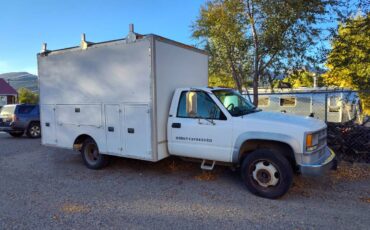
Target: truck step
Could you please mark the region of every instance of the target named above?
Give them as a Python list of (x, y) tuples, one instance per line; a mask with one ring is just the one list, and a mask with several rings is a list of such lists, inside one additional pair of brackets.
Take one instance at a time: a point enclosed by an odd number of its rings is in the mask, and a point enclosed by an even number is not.
[(201, 169), (204, 170), (209, 170), (209, 171), (213, 170), (216, 161), (211, 161), (203, 160), (201, 165)]

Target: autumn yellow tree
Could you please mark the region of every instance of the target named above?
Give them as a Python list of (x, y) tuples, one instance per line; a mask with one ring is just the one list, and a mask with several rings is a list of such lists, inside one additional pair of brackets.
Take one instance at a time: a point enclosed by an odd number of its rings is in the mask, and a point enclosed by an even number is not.
[(348, 19), (347, 21), (339, 26), (337, 35), (332, 41), (332, 49), (330, 53), (326, 65), (329, 71), (324, 76), (324, 83), (330, 86), (346, 87), (360, 91), (360, 95), (365, 114), (370, 115), (370, 13), (367, 13), (366, 15)]

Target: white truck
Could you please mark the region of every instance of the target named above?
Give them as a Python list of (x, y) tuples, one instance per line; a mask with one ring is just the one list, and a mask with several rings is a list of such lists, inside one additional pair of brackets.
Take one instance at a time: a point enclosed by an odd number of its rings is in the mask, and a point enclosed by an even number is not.
[(153, 34), (143, 35), (135, 33), (131, 25), (129, 35), (124, 39), (98, 43), (87, 42), (83, 34), (80, 46), (52, 51), (46, 49), (46, 43), (38, 57), (38, 66), (40, 93), (42, 145), (73, 149), (81, 152), (83, 161), (88, 168), (99, 169), (107, 165), (110, 155), (132, 158), (155, 162), (172, 155), (199, 160), (202, 170), (212, 170), (216, 164), (220, 164), (240, 167), (241, 175), (246, 187), (253, 193), (263, 197), (276, 198), (286, 193), (291, 185), (294, 171), (304, 174), (320, 174), (334, 165), (335, 154), (326, 146), (326, 123), (315, 119), (277, 113), (270, 113), (257, 110), (248, 100), (232, 89), (206, 87), (208, 80), (208, 55), (203, 51)]

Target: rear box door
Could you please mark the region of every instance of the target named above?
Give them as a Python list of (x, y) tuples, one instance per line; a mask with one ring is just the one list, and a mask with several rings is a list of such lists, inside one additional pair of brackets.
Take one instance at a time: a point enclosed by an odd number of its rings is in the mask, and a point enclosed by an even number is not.
[(42, 140), (42, 144), (51, 145), (56, 145), (57, 143), (56, 136), (56, 132), (55, 111), (55, 106), (53, 105), (41, 105), (40, 109), (41, 115), (41, 122)]

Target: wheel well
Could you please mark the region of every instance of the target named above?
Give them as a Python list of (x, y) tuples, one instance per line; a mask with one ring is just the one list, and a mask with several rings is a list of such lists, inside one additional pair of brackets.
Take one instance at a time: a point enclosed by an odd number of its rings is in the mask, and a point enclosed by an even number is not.
[(274, 149), (280, 152), (283, 156), (287, 158), (292, 167), (292, 169), (296, 169), (296, 163), (293, 149), (292, 148), (289, 144), (282, 142), (278, 141), (266, 140), (260, 140), (255, 139), (251, 140), (248, 140), (244, 142), (240, 149), (239, 156), (239, 162), (242, 163), (243, 159), (250, 153), (257, 149), (265, 148)]
[(82, 147), (83, 142), (87, 139), (90, 139), (88, 138), (95, 140), (92, 137), (86, 134), (81, 134), (83, 135), (79, 135), (75, 140), (73, 145), (73, 149), (77, 151), (80, 151)]
[(30, 121), (29, 120), (27, 127), (28, 129), (30, 125), (34, 123), (36, 123), (40, 124), (40, 121), (34, 120)]

